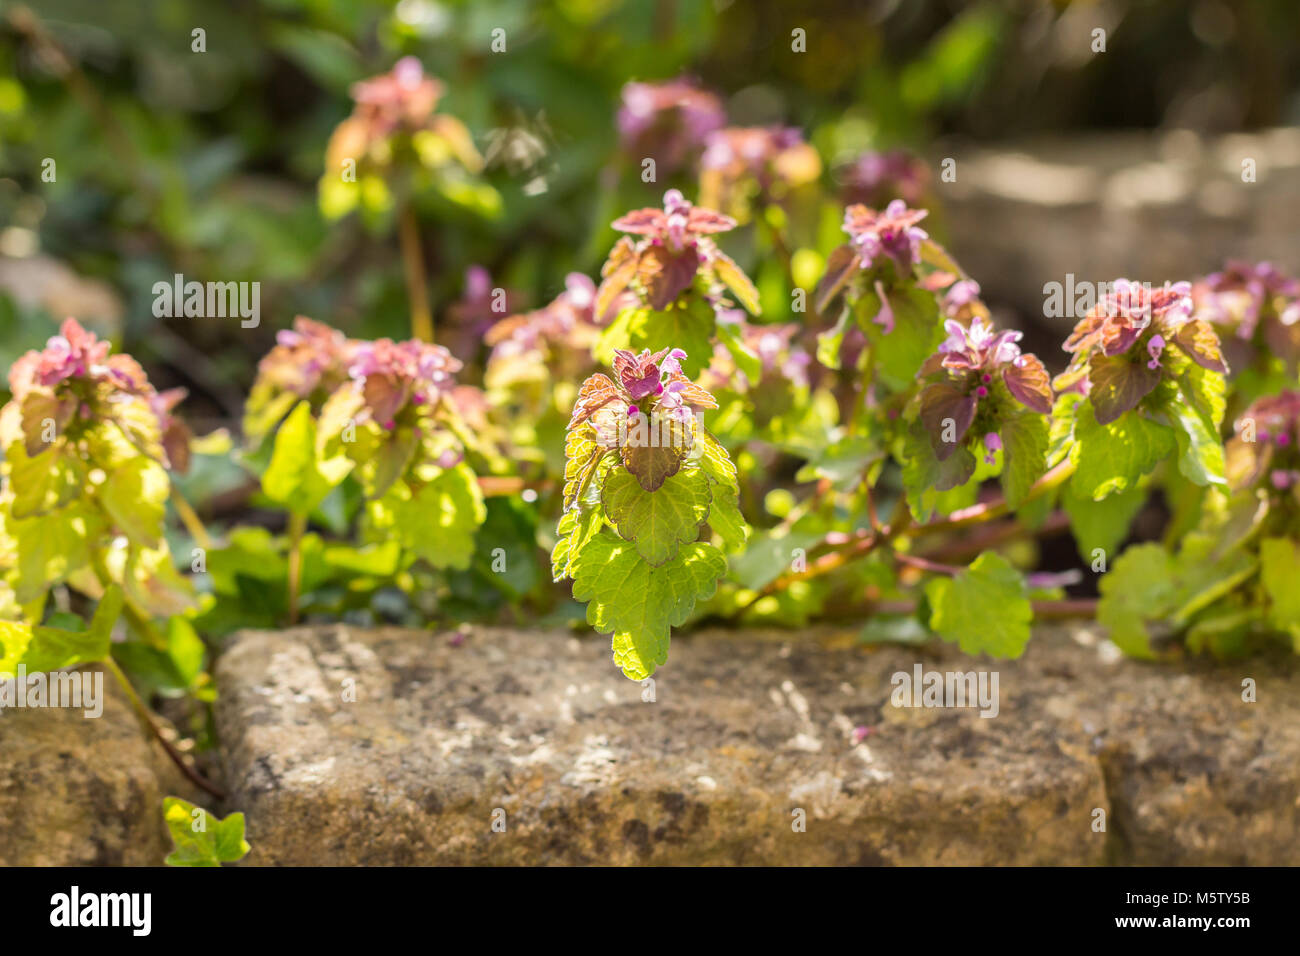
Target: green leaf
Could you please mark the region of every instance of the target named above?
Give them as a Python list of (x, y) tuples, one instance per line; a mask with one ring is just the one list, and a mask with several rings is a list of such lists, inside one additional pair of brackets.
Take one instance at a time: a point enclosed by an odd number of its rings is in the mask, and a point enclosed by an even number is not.
[(996, 657), (1018, 658), (1023, 652), (1031, 635), (1032, 609), (1024, 580), (1018, 571), (1004, 558), (994, 552), (984, 552), (968, 568), (952, 578), (936, 578), (926, 584), (926, 595), (932, 609), (929, 626), (947, 641), (956, 641), (965, 653), (986, 653)]
[(685, 307), (671, 307), (662, 311), (641, 310), (632, 314), (628, 324), (629, 342), (633, 350), (649, 349), (653, 351), (675, 347), (683, 349), (688, 356), (680, 362), (684, 374), (693, 379), (709, 364), (712, 356), (712, 336), (717, 323), (712, 308), (706, 301), (692, 295)]
[(572, 576), (572, 565), (577, 556), (591, 539), (605, 524), (601, 507), (592, 505), (576, 509), (569, 509), (562, 514), (557, 527), (558, 538), (552, 552), (552, 579), (557, 582)]
[(434, 479), (415, 491), (404, 482), (395, 482), (383, 498), (370, 504), (368, 512), (371, 530), (396, 537), (403, 546), (435, 567), (465, 570), (473, 557), (475, 533), (486, 518), (486, 506), (475, 475), (465, 463), (444, 470)]
[(1268, 538), (1260, 541), (1260, 574), (1263, 587), (1270, 601), (1268, 612), (1271, 625), (1294, 636), (1300, 635), (1300, 546), (1288, 538)]
[(1090, 398), (1098, 422), (1103, 425), (1109, 424), (1133, 408), (1161, 382), (1161, 373), (1159, 369), (1151, 369), (1144, 359), (1130, 359), (1127, 355), (1112, 356), (1096, 353), (1089, 361)]
[(1130, 411), (1108, 425), (1101, 425), (1089, 406), (1082, 403), (1076, 409), (1075, 436), (1079, 449), (1076, 470), (1071, 482), (1080, 493), (1098, 501), (1115, 492), (1121, 492), (1135, 487), (1142, 476), (1152, 471), (1161, 461), (1175, 450), (1176, 442), (1173, 429), (1150, 420), (1136, 411)]
[(923, 362), (935, 352), (944, 335), (935, 295), (923, 288), (890, 289), (887, 294), (888, 306), (892, 309), (894, 326), (888, 333), (875, 320), (880, 300), (874, 295), (863, 297), (854, 305), (858, 320), (872, 345), (881, 379), (893, 390), (901, 391), (911, 386)]
[(162, 466), (144, 456), (138, 456), (125, 462), (107, 474), (97, 493), (98, 499), (114, 525), (132, 542), (144, 547), (156, 547), (162, 538), (167, 498), (170, 492), (168, 477)]
[(973, 502), (978, 483), (972, 481), (977, 465), (975, 457), (965, 445), (960, 446), (942, 462), (936, 457), (924, 427), (918, 420), (911, 428), (904, 439), (901, 459), (903, 484), (909, 509), (918, 522), (927, 522), (935, 512), (946, 513)]
[(1098, 622), (1109, 630), (1111, 640), (1128, 655), (1141, 658), (1153, 658), (1146, 621), (1164, 619), (1174, 608), (1177, 595), (1173, 559), (1163, 547), (1153, 542), (1130, 547), (1114, 563), (1101, 580), (1099, 586), (1101, 597), (1098, 607)]
[(1023, 412), (1007, 419), (1001, 423), (999, 431), (1003, 444), (1004, 462), (1001, 480), (1008, 506), (1014, 510), (1024, 501), (1033, 485), (1047, 470), (1047, 452), (1049, 441), (1049, 426), (1045, 416), (1031, 412)]
[(714, 483), (712, 490), (712, 502), (707, 520), (709, 525), (721, 538), (725, 547), (729, 550), (737, 550), (745, 544), (748, 536), (749, 529), (740, 510), (737, 488)]
[(109, 654), (112, 627), (120, 615), (123, 604), (123, 592), (117, 585), (111, 585), (101, 599), (89, 627), (80, 631), (71, 631), (53, 627), (35, 626), (31, 628), (31, 638), (20, 661), (29, 673), (54, 670), (104, 660)]
[(176, 849), (166, 857), (165, 864), (173, 866), (212, 867), (242, 859), (252, 849), (244, 837), (245, 831), (244, 814), (237, 812), (220, 819), (207, 811), (179, 798), (169, 797), (164, 800), (164, 819)]
[(1201, 486), (1212, 485), (1226, 485), (1224, 449), (1217, 430), (1210, 427), (1204, 417), (1194, 408), (1175, 400), (1167, 409), (1178, 426), (1174, 431), (1179, 453), (1179, 471), (1195, 484)]
[(653, 566), (662, 565), (676, 555), (679, 545), (695, 540), (708, 513), (712, 497), (707, 476), (699, 468), (684, 468), (668, 479), (654, 492), (645, 491), (635, 476), (626, 471), (616, 470), (608, 476), (603, 487), (602, 500), (606, 515), (623, 538), (634, 542), (642, 557)]
[(762, 376), (762, 360), (744, 344), (738, 323), (730, 322), (716, 322), (717, 337), (730, 354), (738, 370), (744, 374), (750, 383), (757, 384)]
[(1145, 489), (1135, 488), (1112, 494), (1098, 502), (1080, 495), (1071, 483), (1064, 489), (1061, 500), (1063, 509), (1067, 514), (1080, 557), (1086, 562), (1091, 562), (1095, 551), (1100, 549), (1107, 555), (1114, 554), (1127, 536), (1130, 524), (1145, 502), (1146, 496)]
[(682, 546), (674, 559), (656, 568), (646, 562), (633, 545), (606, 529), (592, 539), (573, 562), (574, 599), (588, 603), (587, 621), (600, 632), (613, 634), (614, 660), (628, 678), (638, 680), (647, 677), (666, 661), (671, 627), (685, 624), (698, 600), (708, 599), (715, 592), (718, 579), (726, 573), (726, 559), (716, 547), (701, 541)]
[(341, 455), (319, 460), (316, 451), (316, 426), (312, 417), (310, 403), (303, 401), (298, 404), (285, 420), (276, 433), (271, 461), (262, 478), (262, 490), (271, 501), (296, 514), (306, 515), (316, 508), (336, 485), (340, 483), (352, 469), (353, 463), (346, 457)]
[(83, 499), (68, 505), (49, 515), (7, 522), (7, 531), (14, 540), (18, 559), (15, 589), (18, 601), (24, 604), (44, 594), (48, 589), (90, 563), (90, 545), (98, 542), (105, 529), (102, 515)]
[(72, 446), (62, 443), (30, 458), (22, 441), (14, 441), (6, 450), (5, 459), (9, 466), (9, 482), (14, 494), (11, 509), (12, 516), (19, 519), (44, 515), (67, 504), (80, 495), (85, 483), (85, 469), (78, 459)]

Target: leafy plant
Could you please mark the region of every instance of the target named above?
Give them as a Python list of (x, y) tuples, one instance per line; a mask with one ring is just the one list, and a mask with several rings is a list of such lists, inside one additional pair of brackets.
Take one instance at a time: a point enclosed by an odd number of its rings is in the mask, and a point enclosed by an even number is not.
[(244, 837), (245, 822), (243, 814), (236, 812), (219, 819), (206, 810), (179, 798), (169, 797), (164, 800), (163, 812), (166, 825), (176, 848), (164, 862), (171, 866), (204, 867), (217, 867), (229, 862), (238, 862), (252, 849)]
[(616, 350), (612, 378), (598, 372), (583, 383), (568, 431), (563, 513), (552, 558), (554, 579), (572, 578), (574, 598), (588, 603), (587, 620), (600, 631), (613, 633), (614, 661), (631, 680), (648, 677), (666, 661), (671, 627), (685, 624), (697, 602), (711, 597), (727, 566), (724, 552), (703, 535), (706, 528), (727, 548), (744, 542), (746, 529), (737, 506), (736, 470), (722, 447), (696, 417), (717, 404), (711, 395), (687, 378), (680, 367), (687, 354), (678, 348), (654, 353)]

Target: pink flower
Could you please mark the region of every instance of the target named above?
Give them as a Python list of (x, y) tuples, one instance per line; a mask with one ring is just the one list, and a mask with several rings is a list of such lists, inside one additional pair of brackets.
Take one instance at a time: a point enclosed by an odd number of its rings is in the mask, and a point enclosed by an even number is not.
[(848, 207), (845, 213), (844, 230), (851, 236), (850, 241), (858, 254), (862, 269), (871, 268), (880, 256), (888, 256), (896, 265), (901, 276), (910, 275), (914, 264), (919, 261), (921, 242), (928, 238), (928, 234), (916, 225), (929, 214), (927, 210), (912, 210), (901, 200), (893, 200), (882, 213), (860, 204)]
[(1003, 448), (1001, 440), (999, 436), (996, 432), (990, 432), (985, 434), (983, 441), (986, 449), (986, 453), (984, 457), (986, 464), (993, 465), (995, 462), (995, 453)]

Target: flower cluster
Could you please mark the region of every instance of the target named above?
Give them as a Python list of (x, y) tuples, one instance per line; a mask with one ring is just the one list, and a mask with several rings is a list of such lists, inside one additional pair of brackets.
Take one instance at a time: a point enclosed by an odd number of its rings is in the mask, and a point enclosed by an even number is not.
[(928, 169), (921, 160), (904, 150), (891, 150), (882, 152), (868, 151), (851, 163), (838, 169), (836, 177), (841, 184), (841, 196), (845, 205), (862, 204), (873, 207), (879, 207), (897, 199), (913, 207), (924, 200), (929, 180)]
[(363, 401), (356, 421), (374, 421), (387, 430), (394, 429), (397, 415), (409, 405), (433, 407), (454, 385), (454, 375), (462, 366), (445, 347), (415, 340), (397, 343), (385, 338), (370, 342), (359, 342), (354, 347), (348, 373)]
[[(12, 364), (8, 378), (12, 407), (20, 416), (20, 428), (27, 456), (35, 456), (66, 435), (76, 440), (84, 429), (102, 422), (116, 422), (125, 436), (145, 455), (174, 470), (183, 471), (189, 462), (190, 430), (171, 412), (187, 393), (181, 388), (158, 394), (137, 362), (127, 354), (111, 354), (111, 345), (69, 317), (41, 351), (29, 351)], [(11, 436), (4, 436), (6, 446)]]
[(1134, 407), (1157, 386), (1168, 369), (1165, 362), (1166, 350), (1173, 347), (1205, 369), (1221, 373), (1226, 371), (1218, 337), (1207, 322), (1192, 317), (1193, 304), (1189, 282), (1169, 283), (1158, 289), (1120, 278), (1077, 325), (1065, 342), (1064, 349), (1074, 354), (1069, 368), (1054, 382), (1058, 391), (1078, 390), (1090, 396), (1099, 423), (1107, 424)]
[(726, 210), (741, 218), (747, 218), (753, 201), (763, 204), (779, 201), (791, 191), (814, 181), (821, 175), (821, 163), (817, 151), (804, 140), (801, 130), (790, 127), (772, 126), (720, 129), (708, 136), (701, 160), (701, 201), (706, 205)]
[(1053, 397), (1046, 368), (1034, 354), (1022, 353), (1018, 344), (1023, 335), (1017, 331), (996, 332), (984, 318), (976, 317), (967, 328), (954, 318), (944, 321), (948, 337), (921, 369), (921, 375), (932, 381), (920, 395), (920, 418), (926, 426), (936, 455), (942, 462), (959, 446), (978, 419), (988, 462), (992, 464), (993, 453), (1002, 447), (996, 424), (1006, 415), (1006, 404), (998, 390), (1002, 385), (1011, 398), (1033, 412), (1045, 415), (1051, 412)]
[[(814, 307), (824, 314), (848, 287), (860, 288), (864, 285), (872, 287), (880, 298), (881, 312), (875, 321), (891, 332), (893, 325), (892, 313), (886, 295), (886, 286), (914, 278), (914, 268), (921, 259), (924, 244), (930, 242), (928, 235), (918, 224), (929, 214), (927, 210), (910, 208), (901, 200), (893, 200), (882, 212), (859, 203), (845, 209), (843, 229), (849, 236), (849, 242), (833, 251), (828, 260), (826, 270), (814, 293)], [(893, 264), (892, 275), (882, 270), (886, 260)]]
[[(1268, 262), (1253, 264), (1230, 260), (1223, 271), (1211, 275), (1194, 285), (1192, 291), (1196, 316), (1209, 322), (1223, 331), (1226, 339), (1225, 348), (1231, 348), (1233, 338), (1243, 343), (1256, 343), (1265, 353), (1282, 358), (1291, 369), (1300, 361), (1300, 280), (1288, 277)], [(1243, 347), (1241, 358), (1252, 358)]]
[(1252, 487), (1262, 483), (1278, 491), (1292, 490), (1300, 495), (1300, 392), (1285, 390), (1279, 394), (1258, 399), (1236, 421), (1233, 437), (1226, 444), (1226, 471), (1230, 485), (1236, 490)]
[(652, 157), (664, 175), (678, 170), (704, 146), (706, 136), (726, 123), (721, 101), (714, 94), (701, 90), (689, 81), (679, 79), (658, 84), (631, 82), (624, 86), (617, 118), (621, 146), (626, 154), (638, 160)]
[(570, 432), (590, 422), (596, 443), (605, 449), (618, 449), (626, 466), (647, 491), (653, 491), (679, 470), (694, 444), (694, 414), (717, 407), (716, 399), (705, 389), (691, 381), (680, 369), (686, 353), (680, 349), (664, 349), (652, 354), (648, 349), (638, 353), (620, 349), (615, 352), (613, 364), (614, 378), (598, 373), (588, 378), (581, 387), (568, 428)]
[(626, 236), (616, 243), (602, 269), (602, 283), (597, 293), (596, 308), (601, 315), (609, 312), (627, 291), (656, 312), (664, 310), (695, 284), (697, 274), (703, 271), (732, 290), (752, 311), (756, 309), (756, 293), (748, 279), (736, 264), (716, 247), (710, 236), (733, 229), (736, 221), (711, 209), (692, 205), (677, 189), (665, 192), (663, 209), (645, 208), (628, 213), (613, 223), (615, 230), (641, 237), (636, 243)]
[(445, 88), (440, 81), (425, 74), (418, 59), (407, 56), (398, 61), (390, 72), (354, 84), (351, 91), (355, 106), (353, 113), (334, 130), (326, 149), (327, 173), (336, 175), (347, 160), (365, 161), (377, 168), (387, 167), (391, 161), (395, 137), (408, 141), (434, 166), (451, 159), (470, 171), (476, 171), (483, 165), (468, 130), (458, 118), (434, 112)]
[(608, 321), (610, 314), (596, 315), (596, 286), (588, 276), (577, 272), (566, 275), (564, 291), (545, 307), (503, 319), (492, 326), (485, 336), (486, 344), (492, 348), (489, 364), (531, 353), (544, 353), (557, 346), (585, 349), (593, 345), (599, 325)]

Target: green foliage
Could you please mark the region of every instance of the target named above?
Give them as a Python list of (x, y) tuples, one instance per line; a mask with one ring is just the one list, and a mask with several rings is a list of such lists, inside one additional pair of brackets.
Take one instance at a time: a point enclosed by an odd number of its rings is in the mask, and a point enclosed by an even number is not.
[(1022, 654), (1029, 640), (1032, 611), (1024, 579), (1006, 559), (993, 552), (984, 552), (964, 571), (952, 578), (935, 578), (926, 585), (926, 595), (932, 609), (930, 627), (946, 640), (956, 642), (967, 654), (986, 653), (998, 657), (1016, 658)]
[(236, 812), (219, 819), (202, 808), (176, 797), (167, 797), (163, 804), (164, 820), (176, 848), (164, 860), (169, 866), (214, 867), (239, 861), (252, 849), (244, 837), (245, 823), (243, 813)]

